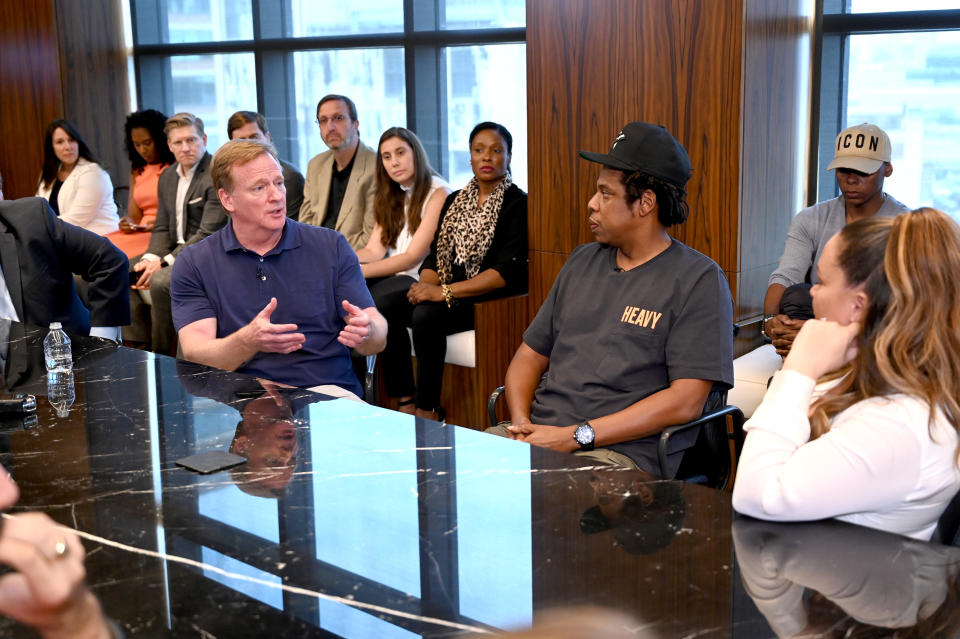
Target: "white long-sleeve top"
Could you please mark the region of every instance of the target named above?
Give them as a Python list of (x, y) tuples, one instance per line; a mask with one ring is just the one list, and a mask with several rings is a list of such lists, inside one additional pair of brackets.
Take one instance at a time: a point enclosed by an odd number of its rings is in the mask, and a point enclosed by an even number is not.
[(960, 486), (960, 473), (953, 459), (958, 443), (957, 433), (940, 413), (929, 428), (929, 408), (924, 400), (900, 394), (863, 400), (834, 416), (829, 432), (810, 442), (809, 406), (826, 387), (816, 387), (815, 380), (795, 371), (786, 370), (776, 373), (763, 401), (743, 428), (748, 433), (739, 463), (733, 494), (733, 506), (739, 512), (765, 520), (794, 521), (835, 518), (852, 523), (929, 540), (939, 517)]
[[(64, 181), (58, 196), (60, 218), (64, 221), (101, 235), (119, 230), (117, 208), (113, 198), (113, 185), (109, 176), (100, 165), (80, 158), (73, 170)], [(53, 184), (47, 189), (41, 182), (36, 195), (49, 200)]]

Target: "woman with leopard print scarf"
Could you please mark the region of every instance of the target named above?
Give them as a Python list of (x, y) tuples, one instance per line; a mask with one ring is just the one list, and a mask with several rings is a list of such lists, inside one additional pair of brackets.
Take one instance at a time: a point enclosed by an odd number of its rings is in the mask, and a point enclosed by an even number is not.
[(527, 285), (527, 196), (511, 180), (509, 169), (513, 138), (504, 126), (491, 122), (482, 122), (470, 134), (471, 167), (475, 176), (463, 189), (448, 195), (440, 214), (439, 230), (421, 267), (419, 281), (409, 287), (405, 304), (379, 309), (391, 324), (399, 322), (412, 328), (414, 349), (417, 355), (416, 384), (408, 350), (388, 344), (381, 356), (389, 394), (397, 399), (399, 410), (430, 419), (443, 419), (440, 401), (443, 367), (446, 354), (446, 335), (473, 329), (473, 306), (476, 302), (525, 292)]

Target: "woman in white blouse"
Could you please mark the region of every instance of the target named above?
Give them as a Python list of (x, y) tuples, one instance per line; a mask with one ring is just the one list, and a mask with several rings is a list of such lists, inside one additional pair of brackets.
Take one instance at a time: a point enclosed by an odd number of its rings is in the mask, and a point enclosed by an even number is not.
[(818, 267), (819, 283), (811, 290), (816, 320), (806, 321), (759, 407), (745, 426), (747, 435), (733, 492), (733, 505), (739, 512), (763, 519), (789, 521), (835, 518), (920, 539), (929, 539), (942, 512), (960, 487), (957, 459), (960, 422), (960, 258), (960, 227), (946, 215), (928, 207), (893, 218), (871, 218), (850, 224), (827, 243)]
[[(414, 133), (403, 127), (392, 127), (382, 134), (378, 147), (378, 162), (374, 208), (376, 223), (366, 246), (356, 252), (377, 308), (383, 313), (409, 312), (410, 306), (406, 300), (407, 291), (419, 278), (419, 268), (428, 253), (436, 232), (441, 208), (451, 188), (431, 167), (422, 144)], [(387, 348), (409, 360), (411, 346), (405, 323), (395, 321), (389, 328)], [(398, 409), (410, 413), (414, 412), (413, 399), (394, 388), (390, 375), (385, 378), (388, 397), (400, 397)]]
[(74, 126), (68, 120), (54, 120), (47, 129), (44, 142), (44, 163), (36, 195), (47, 199), (54, 210), (64, 221), (101, 235), (119, 230), (119, 220), (113, 196), (113, 186), (109, 176), (98, 163), (87, 145)]

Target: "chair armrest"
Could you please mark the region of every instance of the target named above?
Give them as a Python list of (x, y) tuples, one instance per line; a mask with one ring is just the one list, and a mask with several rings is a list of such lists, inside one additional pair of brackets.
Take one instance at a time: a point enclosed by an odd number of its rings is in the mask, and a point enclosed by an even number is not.
[(487, 407), (490, 425), (490, 427), (496, 426), (498, 422), (496, 411), (496, 405), (498, 400), (505, 390), (505, 386), (501, 385), (492, 392), (488, 400)]
[(661, 477), (665, 479), (672, 479), (667, 472), (667, 460), (669, 441), (671, 436), (700, 426), (727, 415), (732, 416), (733, 426), (733, 434), (729, 436), (734, 440), (737, 460), (739, 457), (743, 440), (743, 425), (744, 419), (742, 411), (736, 406), (728, 405), (716, 410), (705, 414), (698, 418), (686, 423), (665, 428), (661, 433), (658, 443), (658, 460)]

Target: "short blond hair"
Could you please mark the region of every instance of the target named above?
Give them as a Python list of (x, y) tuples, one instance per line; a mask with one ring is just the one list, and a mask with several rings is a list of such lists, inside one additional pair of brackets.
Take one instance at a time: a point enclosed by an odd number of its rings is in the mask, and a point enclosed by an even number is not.
[(264, 154), (268, 154), (279, 164), (278, 156), (274, 147), (269, 143), (257, 140), (238, 139), (227, 142), (220, 147), (214, 156), (210, 168), (210, 172), (213, 184), (218, 191), (222, 189), (231, 193), (234, 185), (231, 170), (234, 166), (245, 164)]
[(168, 137), (172, 129), (189, 126), (194, 126), (199, 136), (204, 136), (204, 124), (201, 119), (193, 114), (186, 112), (180, 112), (169, 117), (166, 121), (164, 128), (164, 132)]

